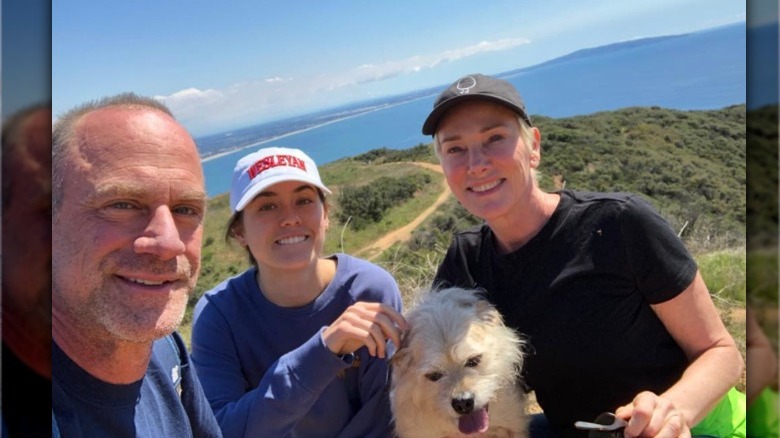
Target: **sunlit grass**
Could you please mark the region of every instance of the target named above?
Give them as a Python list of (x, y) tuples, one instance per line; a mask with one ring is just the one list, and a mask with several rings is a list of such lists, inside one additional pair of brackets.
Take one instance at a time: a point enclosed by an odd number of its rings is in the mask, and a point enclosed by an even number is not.
[(711, 294), (715, 300), (724, 300), (744, 305), (746, 298), (746, 254), (745, 247), (718, 250), (698, 256), (697, 260), (703, 278), (708, 287)]

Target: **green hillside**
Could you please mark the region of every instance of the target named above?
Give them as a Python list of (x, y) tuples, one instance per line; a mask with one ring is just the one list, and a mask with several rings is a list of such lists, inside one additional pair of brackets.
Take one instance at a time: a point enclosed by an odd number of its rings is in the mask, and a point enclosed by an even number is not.
[(744, 104), (715, 111), (676, 111), (658, 108), (632, 108), (567, 119), (535, 119), (542, 133), (542, 170), (550, 176), (559, 175), (566, 183), (567, 188), (600, 191), (629, 191), (644, 194), (667, 216), (681, 226), (688, 220), (690, 226), (704, 227), (699, 222), (704, 219), (714, 232), (744, 231), (745, 219), (746, 137)]
[(747, 206), (748, 253), (747, 276), (748, 301), (755, 310), (763, 329), (773, 341), (774, 346), (778, 344), (778, 166), (778, 105), (773, 105), (750, 111), (747, 118), (747, 136), (748, 142), (747, 165), (749, 170), (747, 182), (748, 201)]
[(748, 203), (747, 208), (748, 220), (747, 225), (750, 239), (749, 244), (750, 248), (769, 247), (776, 247), (778, 235), (778, 105), (773, 105), (750, 112), (747, 121), (747, 132), (748, 142), (747, 165), (750, 170), (747, 181)]

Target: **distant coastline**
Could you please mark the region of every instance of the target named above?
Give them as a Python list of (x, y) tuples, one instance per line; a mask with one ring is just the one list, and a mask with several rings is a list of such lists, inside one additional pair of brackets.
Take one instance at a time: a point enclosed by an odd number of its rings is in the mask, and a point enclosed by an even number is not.
[(245, 149), (258, 146), (297, 134), (305, 132), (331, 124), (354, 118), (377, 111), (386, 109), (429, 97), (430, 96), (419, 96), (411, 99), (373, 107), (365, 111), (339, 118), (336, 118), (325, 122), (289, 132), (253, 143), (246, 145), (219, 151), (202, 157), (200, 162), (204, 163), (239, 151)]

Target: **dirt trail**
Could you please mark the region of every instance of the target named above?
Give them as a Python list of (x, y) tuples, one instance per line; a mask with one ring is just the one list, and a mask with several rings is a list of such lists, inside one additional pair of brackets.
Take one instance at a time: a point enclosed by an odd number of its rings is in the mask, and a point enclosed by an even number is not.
[[(390, 232), (381, 237), (370, 245), (355, 252), (355, 255), (371, 260), (375, 259), (379, 255), (394, 244), (398, 242), (404, 242), (410, 240), (412, 231), (418, 226), (444, 203), (451, 193), (445, 179), (441, 178), (442, 192), (434, 203), (408, 224)], [(422, 162), (413, 162), (412, 164), (442, 173), (441, 165)]]

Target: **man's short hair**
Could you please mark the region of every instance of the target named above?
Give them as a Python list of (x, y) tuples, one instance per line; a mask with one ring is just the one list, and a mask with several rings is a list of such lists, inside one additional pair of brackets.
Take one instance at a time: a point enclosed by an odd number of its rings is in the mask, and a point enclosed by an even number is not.
[(132, 108), (146, 108), (156, 110), (175, 118), (169, 108), (161, 101), (151, 97), (141, 96), (131, 92), (127, 92), (111, 96), (105, 97), (82, 104), (67, 111), (54, 121), (52, 133), (52, 192), (53, 212), (57, 211), (63, 195), (64, 171), (63, 162), (76, 124), (85, 114), (101, 109), (116, 106)]

